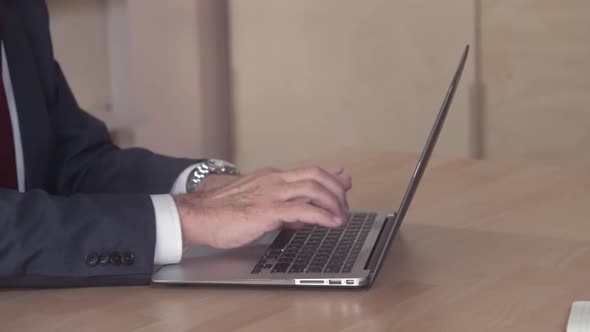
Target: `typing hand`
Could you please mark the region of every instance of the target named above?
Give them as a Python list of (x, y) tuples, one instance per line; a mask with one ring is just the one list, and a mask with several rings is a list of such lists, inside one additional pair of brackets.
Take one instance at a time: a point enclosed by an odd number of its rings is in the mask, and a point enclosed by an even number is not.
[(210, 186), (203, 186), (195, 193), (173, 196), (180, 214), (184, 246), (205, 245), (222, 249), (236, 248), (247, 244), (257, 239), (265, 233), (281, 228), (283, 224), (308, 223), (331, 227), (341, 226), (346, 220), (349, 210), (346, 194), (352, 187), (351, 178), (340, 168), (326, 170), (316, 167), (284, 171), (273, 169), (265, 169), (243, 176), (219, 176), (215, 182), (209, 181)]

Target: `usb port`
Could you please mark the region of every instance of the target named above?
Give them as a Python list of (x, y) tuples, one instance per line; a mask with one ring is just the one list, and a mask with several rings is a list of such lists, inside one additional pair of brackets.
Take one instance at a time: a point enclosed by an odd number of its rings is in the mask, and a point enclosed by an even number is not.
[(342, 281), (340, 280), (329, 280), (329, 285), (341, 285), (342, 283)]
[(346, 284), (349, 285), (354, 285), (354, 280), (346, 280)]

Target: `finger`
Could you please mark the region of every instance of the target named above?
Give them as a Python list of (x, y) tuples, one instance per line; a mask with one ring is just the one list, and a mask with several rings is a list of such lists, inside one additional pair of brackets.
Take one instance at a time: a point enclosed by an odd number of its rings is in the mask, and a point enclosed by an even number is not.
[(285, 202), (277, 205), (270, 213), (273, 213), (273, 217), (285, 223), (295, 223), (300, 222), (308, 224), (315, 224), (332, 228), (341, 226), (343, 223), (343, 219), (324, 209), (308, 204), (296, 202)]
[(352, 188), (352, 177), (349, 175), (345, 173), (338, 175), (338, 178), (343, 185), (345, 189), (345, 191), (350, 191)]
[[(340, 166), (337, 166), (326, 169), (327, 172), (333, 175), (339, 180), (343, 187), (346, 193), (352, 189), (352, 179), (350, 175), (346, 174), (344, 168)], [(344, 198), (344, 203), (347, 210), (349, 210), (349, 206), (345, 193)]]
[[(295, 230), (301, 229), (304, 225), (304, 223), (299, 222), (295, 222), (293, 223), (289, 223), (285, 224), (285, 227), (291, 229), (297, 229)], [(289, 202), (300, 203), (311, 204), (312, 202), (312, 200), (306, 197), (301, 197), (290, 200), (289, 201)]]
[(346, 207), (345, 191), (346, 192), (345, 187), (335, 175), (333, 175), (319, 167), (312, 167), (310, 168), (305, 168), (289, 171), (282, 173), (283, 178), (288, 182), (294, 182), (308, 180), (313, 180), (319, 182), (323, 186), (334, 194), (339, 200), (342, 206)]
[(290, 200), (290, 202), (306, 203), (310, 204), (312, 200), (310, 198), (306, 197), (297, 197), (295, 198)]
[(279, 193), (279, 199), (283, 201), (287, 201), (295, 199), (300, 201), (303, 199), (309, 199), (311, 203), (317, 206), (328, 210), (337, 215), (342, 217), (347, 214), (347, 210), (338, 197), (320, 184), (320, 183), (313, 180), (305, 180), (296, 182), (284, 184)]
[(337, 166), (326, 169), (326, 171), (335, 176), (341, 183), (345, 189), (347, 191), (351, 189), (352, 187), (352, 180), (350, 176), (351, 175), (346, 174), (344, 168), (340, 166)]
[(306, 224), (298, 221), (296, 222), (290, 223), (286, 223), (285, 226), (285, 228), (296, 230), (301, 230), (305, 225)]
[(334, 175), (339, 175), (343, 173), (344, 172), (344, 168), (340, 166), (335, 166), (333, 167), (328, 168), (325, 170)]

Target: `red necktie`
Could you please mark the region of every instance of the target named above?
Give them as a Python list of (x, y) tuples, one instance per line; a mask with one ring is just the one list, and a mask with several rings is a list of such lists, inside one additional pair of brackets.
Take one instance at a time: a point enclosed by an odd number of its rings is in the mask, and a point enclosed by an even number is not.
[[(9, 111), (7, 101), (4, 84), (2, 77), (3, 70), (2, 65), (2, 58), (0, 55), (0, 188), (18, 189), (17, 175), (15, 155), (15, 150), (12, 125)], [(2, 44), (2, 32), (1, 21), (0, 24), (0, 47)]]

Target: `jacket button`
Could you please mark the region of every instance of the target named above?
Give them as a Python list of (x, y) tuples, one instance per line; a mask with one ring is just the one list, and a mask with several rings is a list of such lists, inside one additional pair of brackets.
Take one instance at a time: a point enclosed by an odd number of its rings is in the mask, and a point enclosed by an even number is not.
[(109, 263), (110, 259), (109, 255), (105, 253), (101, 253), (98, 257), (98, 264), (102, 266), (106, 266)]
[(118, 252), (112, 252), (110, 255), (110, 260), (111, 264), (117, 266), (121, 264), (121, 254)]
[(122, 264), (129, 266), (133, 265), (135, 262), (135, 256), (131, 253), (127, 252), (123, 254), (121, 258), (122, 258)]
[(99, 258), (98, 260), (98, 255), (94, 252), (93, 252), (89, 254), (88, 255), (86, 258), (86, 265), (90, 267), (93, 267), (97, 265)]

